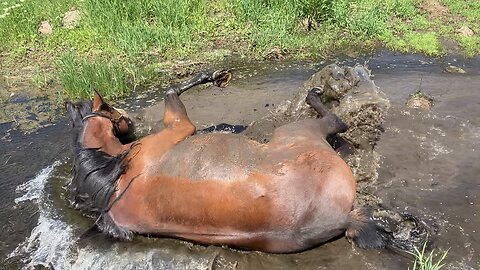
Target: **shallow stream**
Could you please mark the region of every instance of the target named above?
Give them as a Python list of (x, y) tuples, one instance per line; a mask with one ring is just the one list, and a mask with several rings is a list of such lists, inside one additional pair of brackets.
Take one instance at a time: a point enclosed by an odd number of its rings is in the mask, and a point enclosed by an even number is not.
[[(368, 58), (339, 60), (339, 64), (363, 63), (367, 60), (375, 82), (391, 101), (382, 136), (375, 149), (381, 155), (378, 180), (369, 191), (378, 196), (385, 206), (414, 214), (426, 220), (436, 228), (437, 232), (432, 238), (432, 247), (441, 250), (449, 250), (446, 269), (480, 269), (480, 59), (465, 60), (452, 58), (434, 60), (415, 55), (397, 55), (384, 52)], [(362, 250), (354, 247), (343, 238), (302, 253), (279, 255), (231, 250), (225, 247), (201, 246), (178, 240), (138, 237), (132, 242), (118, 242), (98, 235), (79, 241), (78, 237), (94, 222), (68, 207), (65, 197), (65, 184), (70, 176), (70, 137), (67, 119), (62, 119), (55, 124), (28, 135), (12, 130), (10, 123), (0, 125), (0, 227), (0, 268), (8, 269), (52, 267), (56, 269), (405, 269), (411, 265), (412, 258), (385, 250)], [(235, 79), (227, 89), (199, 88), (186, 93), (182, 97), (191, 118), (199, 128), (220, 123), (246, 125), (263, 116), (277, 104), (288, 98), (316, 71), (328, 63), (276, 63), (235, 64)], [(121, 106), (132, 112), (138, 122), (142, 122), (142, 132), (157, 130), (162, 116), (161, 92), (150, 92), (128, 98)], [(406, 108), (405, 103), (409, 95), (419, 88), (436, 99), (431, 111)], [(448, 64), (464, 68), (466, 74), (448, 73), (443, 70)]]

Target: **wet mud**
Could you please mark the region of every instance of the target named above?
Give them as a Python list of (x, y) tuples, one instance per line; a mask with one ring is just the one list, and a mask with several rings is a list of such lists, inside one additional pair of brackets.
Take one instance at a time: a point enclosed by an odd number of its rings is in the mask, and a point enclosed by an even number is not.
[[(378, 120), (383, 119), (383, 123), (374, 136), (352, 143), (353, 151), (345, 151), (360, 165), (374, 166), (364, 170), (375, 174), (355, 174), (363, 180), (359, 184), (360, 195), (383, 205), (387, 210), (375, 210), (375, 216), (380, 223), (385, 216), (404, 224), (396, 227), (408, 228), (416, 222), (425, 222), (436, 232), (432, 237), (430, 247), (442, 250), (450, 249), (446, 269), (476, 269), (479, 264), (480, 240), (478, 231), (480, 203), (479, 169), (480, 107), (480, 60), (445, 59), (437, 61), (419, 56), (384, 53), (369, 58), (368, 66), (373, 76), (374, 83), (389, 101), (388, 111), (379, 110)], [(101, 235), (94, 235), (79, 241), (79, 237), (93, 222), (68, 206), (64, 187), (70, 176), (69, 127), (64, 119), (54, 125), (38, 130), (37, 134), (25, 135), (12, 129), (12, 123), (0, 124), (0, 132), (3, 137), (9, 131), (9, 141), (0, 141), (1, 194), (0, 224), (3, 229), (0, 247), (0, 265), (7, 269), (13, 269), (45, 266), (57, 269), (310, 269), (405, 269), (411, 265), (412, 258), (389, 250), (360, 250), (341, 238), (303, 253), (278, 255), (233, 250), (225, 247), (203, 246), (177, 240), (139, 237), (132, 242), (113, 241)], [(199, 129), (222, 123), (236, 125), (240, 130), (272, 113), (286, 100), (294, 100), (297, 93), (305, 89), (304, 82), (326, 65), (313, 63), (239, 64), (234, 71), (235, 79), (227, 89), (198, 88), (184, 94), (182, 98), (190, 116)], [(140, 97), (132, 97), (123, 104), (116, 105), (127, 109), (137, 120), (139, 134), (146, 134), (160, 129), (163, 108), (161, 91), (151, 91)], [(408, 96), (417, 90), (421, 81), (423, 91), (435, 98), (435, 105), (429, 111), (409, 108), (405, 104)], [(339, 67), (364, 63), (364, 59), (338, 60)], [(444, 73), (445, 65), (461, 66), (466, 73)], [(362, 131), (368, 134), (381, 123), (373, 121), (370, 126)], [(411, 234), (408, 230), (396, 231), (399, 236)], [(349, 116), (355, 117), (361, 111), (360, 107)], [(361, 118), (350, 122), (361, 126)], [(334, 101), (330, 109), (340, 109)], [(265, 126), (265, 132), (273, 128)], [(348, 97), (348, 92), (340, 99)]]
[(0, 69), (0, 125), (11, 127), (10, 132), (14, 130), (19, 130), (25, 133), (31, 133), (36, 131), (40, 128), (48, 127), (57, 121), (62, 114), (62, 105), (60, 92), (63, 91), (60, 85), (54, 83), (54, 81), (39, 71), (40, 67), (27, 66), (23, 68), (12, 67), (11, 71), (4, 68)]

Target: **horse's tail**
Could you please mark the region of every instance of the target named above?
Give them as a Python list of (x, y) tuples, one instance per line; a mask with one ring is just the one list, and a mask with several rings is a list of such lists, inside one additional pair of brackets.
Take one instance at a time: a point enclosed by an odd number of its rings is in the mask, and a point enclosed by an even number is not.
[(384, 248), (388, 245), (387, 238), (382, 229), (377, 226), (370, 218), (365, 208), (362, 208), (353, 210), (349, 214), (349, 223), (346, 232), (346, 238), (352, 241), (361, 248), (369, 249), (370, 248)]
[(430, 227), (418, 218), (412, 215), (405, 213), (400, 213), (385, 209), (379, 206), (377, 207), (367, 207), (356, 209), (350, 212), (348, 226), (346, 232), (346, 237), (354, 242), (358, 247), (367, 249), (374, 248), (387, 248), (399, 251), (413, 251), (415, 247), (419, 247), (424, 244), (427, 240), (430, 233)]

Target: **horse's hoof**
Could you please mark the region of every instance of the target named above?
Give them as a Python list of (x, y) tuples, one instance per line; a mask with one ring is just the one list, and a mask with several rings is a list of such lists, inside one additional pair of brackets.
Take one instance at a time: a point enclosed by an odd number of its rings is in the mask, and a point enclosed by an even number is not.
[(213, 84), (214, 85), (221, 88), (224, 88), (228, 86), (232, 78), (232, 74), (230, 70), (219, 70), (217, 71), (216, 71), (212, 74)]

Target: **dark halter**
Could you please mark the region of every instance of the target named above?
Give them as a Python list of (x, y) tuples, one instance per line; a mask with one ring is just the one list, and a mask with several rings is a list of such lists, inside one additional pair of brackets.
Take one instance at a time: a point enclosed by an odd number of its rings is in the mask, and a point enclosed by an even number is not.
[(120, 121), (124, 120), (127, 122), (127, 126), (129, 124), (125, 117), (121, 114), (120, 113), (120, 117), (116, 118), (113, 118), (102, 113), (98, 112), (92, 112), (92, 113), (84, 117), (82, 120), (84, 122), (88, 119), (94, 117), (102, 117), (108, 119), (112, 122), (115, 134), (119, 134), (120, 130), (119, 125)]

